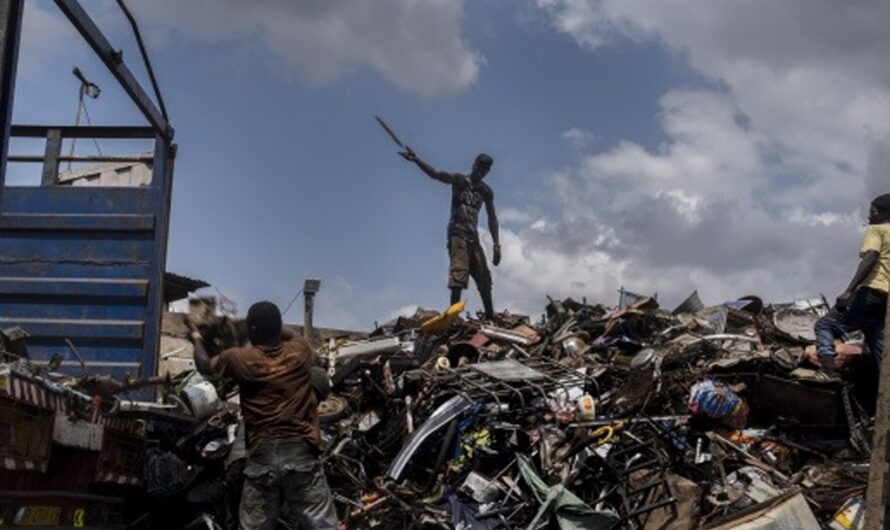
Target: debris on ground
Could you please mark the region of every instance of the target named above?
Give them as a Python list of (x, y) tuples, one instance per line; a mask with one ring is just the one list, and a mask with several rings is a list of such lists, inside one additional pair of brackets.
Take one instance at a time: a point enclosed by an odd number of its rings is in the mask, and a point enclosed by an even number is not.
[[(422, 310), (382, 325), (362, 340), (330, 338), (319, 350), (319, 373), (326, 372), (331, 382), (318, 387), (325, 450), (322, 458), (340, 518), (346, 528), (574, 529), (801, 528), (861, 528), (876, 387), (873, 356), (864, 353), (861, 337), (850, 337), (842, 349), (841, 378), (822, 371), (812, 353), (812, 323), (828, 309), (821, 299), (769, 305), (753, 295), (706, 308), (695, 292), (674, 311), (661, 309), (653, 298), (640, 297), (616, 309), (570, 300), (550, 300), (541, 319), (504, 313), (489, 322), (467, 317), (460, 305), (442, 313)], [(16, 411), (10, 422), (26, 422), (24, 402), (42, 422), (27, 446), (4, 446), (2, 459), (45, 472), (53, 443), (94, 455), (94, 473), (82, 473), (84, 485), (107, 480), (127, 489), (129, 517), (147, 528), (235, 528), (241, 469), (245, 455), (236, 388), (224, 381), (209, 381), (192, 371), (141, 380), (118, 381), (105, 377), (63, 375), (27, 359), (25, 330), (4, 330), (0, 385), (0, 408)], [(200, 331), (220, 349), (240, 342), (232, 320), (207, 316)], [(127, 396), (154, 387), (156, 399), (138, 400)], [(106, 456), (111, 439), (121, 447)]]

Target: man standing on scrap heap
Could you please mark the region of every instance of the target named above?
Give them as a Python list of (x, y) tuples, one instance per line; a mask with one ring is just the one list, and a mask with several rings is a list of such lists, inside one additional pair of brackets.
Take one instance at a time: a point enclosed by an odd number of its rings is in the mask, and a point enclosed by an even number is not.
[(492, 297), (492, 280), (483, 249), (480, 243), (477, 228), (479, 212), (483, 203), (486, 207), (489, 229), (494, 243), (492, 264), (498, 266), (501, 259), (501, 250), (499, 242), (499, 229), (494, 203), (493, 191), (483, 180), (491, 168), (493, 161), (491, 157), (484, 153), (477, 155), (469, 176), (458, 173), (449, 173), (437, 170), (419, 158), (411, 148), (407, 147), (399, 154), (406, 160), (414, 163), (431, 178), (451, 186), (452, 190), (451, 210), (448, 228), (448, 247), (450, 263), (448, 285), (451, 291), (450, 301), (452, 305), (460, 301), (463, 290), (467, 288), (469, 277), (473, 278), (483, 303), (486, 318), (491, 321), (494, 316)]
[(245, 479), (239, 511), (239, 527), (243, 530), (276, 528), (282, 500), (286, 502), (291, 514), (305, 530), (334, 530), (337, 526), (337, 516), (319, 458), (320, 437), (316, 393), (309, 373), (315, 356), (310, 346), (301, 339), (282, 341), (282, 319), (279, 309), (272, 302), (258, 302), (250, 308), (246, 319), (251, 346), (225, 350), (212, 359), (207, 354), (200, 331), (192, 330), (191, 338), (195, 346), (194, 358), (197, 369), (204, 375), (230, 378), (239, 384), (241, 409), (244, 421), (248, 455), (244, 470)]
[(860, 264), (847, 290), (838, 297), (836, 305), (827, 315), (819, 319), (815, 325), (817, 352), (821, 364), (829, 373), (836, 373), (834, 340), (842, 335), (858, 330), (863, 332), (868, 350), (879, 361), (883, 351), (883, 332), (888, 292), (890, 288), (890, 194), (884, 194), (873, 200), (870, 207), (869, 222), (860, 250)]

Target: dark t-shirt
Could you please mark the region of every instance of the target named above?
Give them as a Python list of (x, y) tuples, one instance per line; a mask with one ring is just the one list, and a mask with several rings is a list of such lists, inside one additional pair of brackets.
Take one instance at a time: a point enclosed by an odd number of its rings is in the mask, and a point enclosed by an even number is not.
[(314, 360), (314, 353), (305, 341), (298, 339), (270, 347), (248, 347), (227, 349), (219, 355), (216, 367), (217, 375), (230, 378), (239, 384), (241, 409), (244, 418), (248, 451), (253, 452), (262, 441), (274, 439), (295, 439), (304, 440), (318, 446), (320, 439), (316, 396), (311, 385), (309, 370)]
[(473, 240), (478, 238), (477, 226), (480, 209), (485, 202), (493, 199), (493, 193), (490, 187), (483, 182), (475, 183), (468, 176), (460, 174), (453, 174), (451, 210), (448, 232), (448, 236), (458, 236)]

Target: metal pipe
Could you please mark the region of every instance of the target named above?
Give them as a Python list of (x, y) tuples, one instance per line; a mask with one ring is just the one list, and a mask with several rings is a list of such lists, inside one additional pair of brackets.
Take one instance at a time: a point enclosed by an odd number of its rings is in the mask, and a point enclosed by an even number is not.
[(165, 120), (169, 120), (166, 107), (161, 94), (152, 65), (150, 61), (137, 24), (135, 19), (126, 5), (123, 0), (116, 1), (130, 23), (147, 72), (155, 94), (161, 113)]
[(483, 326), (479, 329), (482, 334), (492, 338), (522, 345), (523, 346), (530, 346), (533, 342), (528, 338), (520, 334), (513, 331), (495, 327), (487, 326)]

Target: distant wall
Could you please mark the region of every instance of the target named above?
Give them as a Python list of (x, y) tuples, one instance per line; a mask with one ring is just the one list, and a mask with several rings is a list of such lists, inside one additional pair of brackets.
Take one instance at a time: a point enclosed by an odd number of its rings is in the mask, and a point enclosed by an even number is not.
[(59, 176), (58, 185), (80, 186), (117, 187), (132, 187), (149, 186), (152, 176), (152, 169), (149, 165), (139, 162), (117, 162), (113, 163), (106, 163), (87, 168), (62, 172)]

